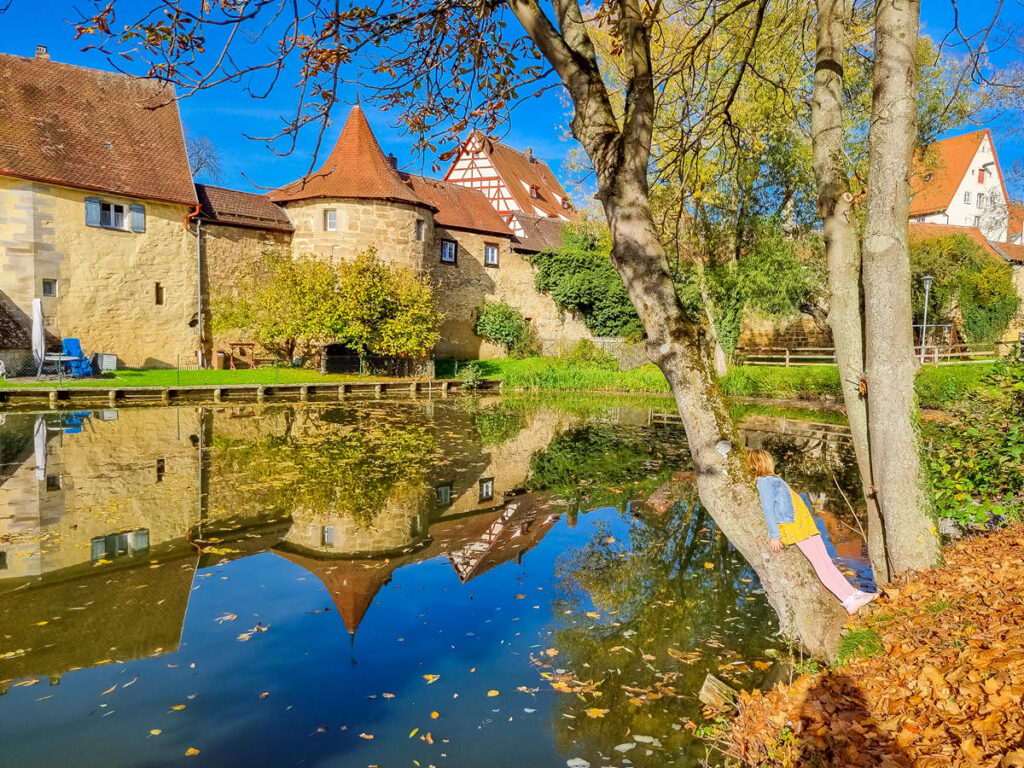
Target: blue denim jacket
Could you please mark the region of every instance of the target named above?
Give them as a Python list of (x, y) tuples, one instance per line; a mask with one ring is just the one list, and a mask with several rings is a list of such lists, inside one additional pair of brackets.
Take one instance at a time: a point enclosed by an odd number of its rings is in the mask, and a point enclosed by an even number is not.
[(762, 508), (771, 539), (776, 540), (781, 539), (781, 534), (778, 525), (784, 523), (792, 523), (795, 519), (795, 510), (789, 487), (784, 480), (776, 476), (762, 476), (757, 479), (757, 487), (761, 498)]

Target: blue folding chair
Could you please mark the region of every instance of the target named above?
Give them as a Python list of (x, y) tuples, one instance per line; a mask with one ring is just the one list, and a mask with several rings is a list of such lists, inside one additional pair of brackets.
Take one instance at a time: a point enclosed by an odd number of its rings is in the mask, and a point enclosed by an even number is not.
[(64, 338), (62, 341), (62, 354), (67, 358), (66, 362), (69, 370), (72, 377), (87, 377), (93, 375), (92, 365), (83, 352), (79, 338)]

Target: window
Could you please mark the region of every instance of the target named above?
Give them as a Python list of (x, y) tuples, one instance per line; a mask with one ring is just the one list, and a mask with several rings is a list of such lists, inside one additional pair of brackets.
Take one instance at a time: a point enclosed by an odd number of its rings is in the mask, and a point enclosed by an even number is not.
[(931, 180), (932, 176), (931, 172), (927, 174), (925, 174), (924, 179), (925, 182), (927, 182)]
[(977, 198), (977, 206), (980, 210), (984, 208), (985, 196), (984, 194), (978, 194), (976, 200)]
[(57, 281), (53, 279), (42, 279), (42, 297), (55, 297), (58, 295), (57, 290)]
[(423, 241), (425, 232), (425, 222), (421, 219), (417, 219), (415, 223), (415, 241)]
[(145, 205), (133, 204), (129, 206), (101, 201), (99, 198), (85, 198), (86, 226), (132, 231), (140, 233), (146, 231)]
[(156, 461), (156, 482), (161, 482), (164, 478), (166, 466), (165, 459), (163, 458), (158, 458)]
[(61, 490), (62, 486), (62, 477), (59, 474), (55, 475), (46, 475), (46, 488), (47, 492), (53, 492)]
[(482, 502), (490, 501), (493, 499), (494, 491), (494, 478), (493, 477), (479, 480), (479, 501)]
[(438, 503), (444, 506), (451, 504), (452, 498), (452, 483), (447, 483), (437, 486), (436, 491)]
[(7, 570), (8, 567), (7, 562), (7, 555), (6, 551), (0, 551), (0, 570)]
[(484, 265), (490, 267), (499, 267), (498, 245), (494, 244), (485, 244), (484, 249)]
[(337, 231), (337, 211), (333, 209), (328, 209), (324, 211), (324, 229), (327, 231)]
[[(561, 203), (563, 209), (570, 209), (571, 207), (570, 201), (566, 198), (562, 198)], [(930, 179), (930, 173), (925, 179), (926, 181)]]
[(135, 531), (118, 533), (91, 539), (91, 548), (90, 557), (93, 562), (103, 559), (112, 559), (123, 556), (147, 553), (149, 548), (149, 529), (140, 529)]
[(324, 526), (322, 529), (322, 546), (334, 546), (334, 526)]
[(530, 185), (529, 192), (531, 198), (535, 199), (539, 199), (539, 189), (537, 185)]
[(441, 263), (456, 264), (457, 262), (457, 242), (453, 240), (443, 239), (441, 242)]
[(978, 183), (985, 183), (986, 172), (985, 168), (981, 168), (978, 172)]
[(164, 305), (164, 288), (160, 282), (155, 282), (155, 305)]
[(965, 204), (970, 204), (971, 202), (971, 192), (969, 191), (965, 191), (963, 200)]
[(981, 223), (981, 217), (979, 216), (974, 216), (973, 222), (973, 226), (978, 227), (980, 227)]

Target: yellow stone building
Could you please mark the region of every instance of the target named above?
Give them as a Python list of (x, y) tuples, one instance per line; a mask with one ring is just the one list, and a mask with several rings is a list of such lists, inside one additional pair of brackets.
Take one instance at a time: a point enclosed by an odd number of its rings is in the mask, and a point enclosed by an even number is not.
[[(559, 311), (549, 297), (534, 290), (534, 271), (524, 256), (558, 244), (562, 223), (576, 217), (564, 193), (545, 164), (532, 158), (521, 163), (533, 193), (563, 201), (554, 215), (537, 208), (502, 217), (494, 207), (499, 204), (465, 179), (448, 182), (400, 172), (380, 148), (360, 107), (353, 108), (331, 154), (319, 170), (266, 196), (193, 183), (173, 87), (158, 82), (54, 62), (41, 46), (34, 58), (0, 54), (0, 340), (0, 358), (8, 375), (32, 370), (31, 319), (33, 298), (41, 299), (49, 344), (57, 348), (62, 337), (78, 337), (85, 351), (115, 354), (121, 367), (207, 366), (235, 335), (211, 337), (211, 302), (234, 289), (240, 271), (270, 250), (335, 260), (348, 259), (372, 246), (384, 260), (429, 276), (443, 320), (436, 356), (468, 358), (502, 354), (473, 333), (476, 312), (486, 299), (504, 299), (524, 313), (543, 342), (564, 348), (589, 335), (579, 318)], [(518, 188), (528, 181), (509, 179), (508, 185)]]

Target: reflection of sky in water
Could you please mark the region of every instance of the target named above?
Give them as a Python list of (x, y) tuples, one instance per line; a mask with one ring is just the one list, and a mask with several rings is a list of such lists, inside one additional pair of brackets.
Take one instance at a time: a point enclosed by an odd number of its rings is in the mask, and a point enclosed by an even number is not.
[[(201, 751), (188, 764), (217, 766), (510, 765), (560, 765), (582, 755), (596, 764), (626, 764), (614, 748), (630, 733), (661, 733), (663, 750), (641, 742), (627, 753), (635, 766), (698, 765), (683, 725), (696, 714), (695, 692), (707, 671), (746, 685), (758, 677), (748, 665), (771, 642), (768, 609), (749, 568), (683, 503), (646, 522), (603, 505), (644, 497), (685, 464), (679, 426), (652, 425), (648, 408), (589, 406), (581, 411), (493, 399), (479, 403), (368, 403), (329, 408), (147, 409), (44, 416), (10, 414), (1, 429), (0, 540), (8, 569), (0, 572), (0, 765), (158, 766), (178, 764), (190, 746)], [(582, 705), (574, 695), (554, 693), (542, 675), (572, 672), (584, 681), (612, 663), (625, 684), (645, 686), (668, 669), (680, 693), (639, 709), (612, 689)], [(372, 497), (376, 516), (355, 524), (343, 514), (311, 514), (303, 505), (351, 504)], [(827, 529), (841, 545), (841, 563), (864, 576), (856, 539), (830, 516)], [(568, 500), (597, 511), (552, 523)], [(804, 467), (801, 479), (827, 490), (833, 480)], [(619, 601), (590, 619), (597, 592)], [(584, 714), (594, 703), (609, 710), (597, 719)], [(204, 538), (200, 570), (191, 540)], [(613, 597), (632, 577), (631, 599)], [(690, 658), (666, 657), (668, 645)]]

